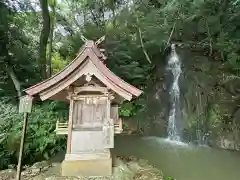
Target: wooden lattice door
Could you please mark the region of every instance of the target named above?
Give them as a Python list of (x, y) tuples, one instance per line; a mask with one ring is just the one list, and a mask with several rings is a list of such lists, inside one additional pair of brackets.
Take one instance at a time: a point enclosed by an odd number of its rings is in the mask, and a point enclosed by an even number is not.
[(90, 98), (85, 98), (80, 100), (76, 100), (74, 101), (73, 116), (73, 128), (97, 128), (102, 127), (104, 120), (105, 118), (106, 120), (107, 112), (107, 107), (106, 109), (107, 104), (107, 100), (105, 99), (98, 98), (94, 98), (88, 97)]
[(85, 142), (86, 146), (91, 146), (95, 148), (96, 148), (96, 146), (100, 147), (101, 146), (106, 149), (111, 148), (113, 148), (114, 142), (114, 125), (113, 121), (110, 117), (110, 102), (108, 98), (109, 97), (102, 97), (96, 98), (91, 97), (87, 98), (75, 100), (74, 99), (73, 118), (73, 129), (74, 131), (83, 132), (80, 134), (84, 134), (85, 137), (83, 141), (87, 140), (89, 142)]

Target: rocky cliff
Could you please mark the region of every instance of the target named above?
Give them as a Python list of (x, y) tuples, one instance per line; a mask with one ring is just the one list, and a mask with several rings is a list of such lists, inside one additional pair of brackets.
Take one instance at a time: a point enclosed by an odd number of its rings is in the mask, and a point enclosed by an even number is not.
[[(182, 73), (180, 79), (180, 91), (181, 95), (180, 99), (181, 105), (181, 115), (178, 120), (178, 125), (182, 131), (183, 140), (200, 144), (207, 144), (227, 149), (239, 149), (240, 143), (239, 135), (240, 109), (240, 79), (227, 64), (211, 57), (206, 56), (203, 52), (195, 52), (185, 49), (178, 48), (177, 52), (180, 57), (182, 65)], [(155, 74), (155, 79), (152, 79), (147, 92), (147, 96), (146, 100), (147, 108), (142, 118), (146, 119), (144, 126), (145, 133), (149, 135), (167, 136), (167, 129), (169, 105), (169, 83), (172, 81), (171, 76), (166, 70), (166, 63), (168, 56), (165, 56), (156, 63)]]

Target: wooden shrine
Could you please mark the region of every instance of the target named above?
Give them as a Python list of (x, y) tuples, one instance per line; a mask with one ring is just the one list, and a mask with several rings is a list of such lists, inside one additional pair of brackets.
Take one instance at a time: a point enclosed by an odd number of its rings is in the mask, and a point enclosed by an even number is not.
[(112, 161), (110, 152), (110, 148), (114, 148), (114, 134), (121, 133), (122, 129), (122, 123), (118, 116), (118, 104), (125, 100), (129, 101), (133, 98), (138, 96), (143, 92), (124, 81), (118, 77), (108, 69), (104, 63), (106, 58), (98, 46), (105, 38), (101, 38), (97, 41), (87, 40), (73, 61), (61, 71), (48, 79), (41, 82), (25, 90), (28, 95), (38, 97), (43, 101), (48, 99), (55, 100), (60, 100), (69, 103), (69, 117), (68, 122), (57, 122), (56, 127), (56, 133), (59, 134), (67, 135), (67, 150), (64, 161), (62, 163), (62, 176), (107, 176), (112, 174)]

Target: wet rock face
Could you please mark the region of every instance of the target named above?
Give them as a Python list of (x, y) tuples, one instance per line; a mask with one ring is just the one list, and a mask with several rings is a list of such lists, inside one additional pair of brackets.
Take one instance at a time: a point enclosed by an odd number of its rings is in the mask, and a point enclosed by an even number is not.
[(226, 139), (226, 138), (221, 136), (221, 137), (218, 138), (216, 144), (217, 146), (223, 149), (227, 149), (232, 150), (237, 149), (237, 147), (235, 147), (235, 145), (234, 141), (230, 139)]
[[(181, 114), (178, 125), (181, 126), (185, 141), (193, 141), (197, 143), (202, 143), (217, 142), (218, 138), (226, 133), (234, 135), (234, 141), (240, 141), (240, 131), (233, 130), (234, 123), (240, 125), (240, 78), (232, 74), (226, 66), (219, 61), (215, 61), (200, 53), (191, 51), (187, 49), (176, 49), (182, 63), (182, 74), (179, 81), (180, 89), (180, 98)], [(171, 76), (165, 71), (166, 63), (160, 63), (155, 71), (156, 80), (151, 83), (147, 92), (146, 103), (148, 107), (145, 113), (147, 130), (147, 135), (167, 136), (167, 130), (169, 106), (169, 96), (168, 92), (169, 82), (171, 80)]]
[(240, 108), (238, 109), (234, 112), (233, 117), (237, 124), (238, 123), (239, 125), (240, 121)]
[(153, 78), (151, 82), (149, 82), (149, 87), (146, 91), (146, 111), (138, 116), (139, 120), (144, 123), (143, 124), (144, 133), (147, 135), (167, 136), (167, 123), (169, 102), (168, 101), (169, 97), (168, 88), (169, 84), (168, 84), (170, 76), (168, 72), (167, 73), (165, 68), (166, 64), (165, 62), (160, 62), (162, 63), (157, 64), (155, 71), (154, 80)]
[(228, 150), (231, 150), (240, 151), (240, 143), (239, 139), (237, 139), (235, 138), (235, 134), (233, 133), (227, 133), (223, 134), (223, 133), (217, 137), (217, 138), (213, 140), (215, 141), (211, 141), (209, 142), (210, 146), (217, 148)]

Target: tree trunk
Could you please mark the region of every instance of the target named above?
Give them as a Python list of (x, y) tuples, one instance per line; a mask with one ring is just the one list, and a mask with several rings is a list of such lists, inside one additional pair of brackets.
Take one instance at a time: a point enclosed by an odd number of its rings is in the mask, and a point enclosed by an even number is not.
[(47, 69), (47, 77), (51, 77), (52, 73), (52, 57), (53, 37), (54, 31), (55, 15), (56, 11), (55, 10), (55, 6), (53, 5), (51, 5), (52, 13), (52, 18), (50, 30), (49, 41), (49, 52), (48, 56)]
[(50, 31), (50, 17), (48, 7), (48, 1), (46, 0), (40, 0), (41, 8), (42, 9), (43, 25), (40, 37), (40, 46), (39, 53), (40, 57), (39, 61), (39, 65), (42, 77), (42, 78), (46, 78), (47, 76), (47, 62), (46, 53), (48, 41), (48, 39)]
[(116, 16), (114, 3), (111, 7), (112, 14), (113, 24), (115, 27), (116, 23)]

